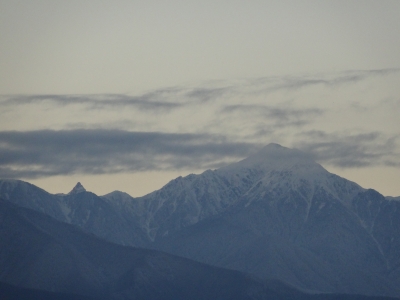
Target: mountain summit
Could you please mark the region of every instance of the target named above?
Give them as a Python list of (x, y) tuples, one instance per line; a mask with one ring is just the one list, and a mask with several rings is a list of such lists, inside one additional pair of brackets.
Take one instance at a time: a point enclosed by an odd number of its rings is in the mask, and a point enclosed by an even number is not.
[(220, 169), (221, 170), (255, 169), (274, 170), (276, 171), (281, 170), (291, 169), (295, 166), (301, 167), (308, 166), (319, 166), (318, 169), (324, 169), (313, 160), (312, 156), (299, 150), (287, 148), (275, 143), (271, 143), (264, 147), (260, 150), (252, 155), (236, 163), (234, 163)]
[(86, 192), (86, 190), (79, 181), (75, 186), (68, 194), (69, 195), (74, 195), (79, 193)]
[[(242, 182), (250, 180), (246, 193), (247, 197), (253, 194), (254, 198), (259, 199), (261, 194), (265, 194), (267, 190), (273, 193), (279, 192), (281, 197), (285, 197), (292, 192), (302, 190), (302, 194), (308, 198), (307, 203), (310, 200), (315, 190), (320, 188), (340, 199), (338, 186), (341, 186), (340, 190), (348, 190), (349, 188), (353, 190), (351, 197), (355, 193), (363, 189), (356, 184), (340, 178), (340, 177), (330, 173), (314, 160), (312, 156), (299, 150), (287, 148), (276, 144), (269, 144), (254, 154), (236, 163), (231, 164), (214, 171), (220, 175), (227, 178), (236, 178), (235, 182)], [(342, 200), (346, 200), (349, 197), (345, 196)]]

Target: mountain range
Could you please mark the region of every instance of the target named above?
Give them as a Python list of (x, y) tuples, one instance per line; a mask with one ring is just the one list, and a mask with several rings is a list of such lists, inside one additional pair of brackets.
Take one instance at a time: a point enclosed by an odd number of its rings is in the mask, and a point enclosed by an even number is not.
[(244, 272), (262, 280), (278, 279), (304, 291), (313, 292), (357, 294), (400, 297), (400, 198), (382, 196), (376, 191), (362, 188), (355, 183), (330, 173), (306, 154), (298, 150), (285, 148), (276, 144), (270, 144), (253, 155), (241, 161), (216, 170), (208, 170), (201, 174), (176, 178), (159, 190), (142, 197), (134, 198), (125, 193), (116, 191), (101, 197), (87, 191), (79, 182), (69, 194), (51, 194), (26, 182), (15, 180), (0, 180), (0, 197), (9, 203), (45, 214), (59, 221), (73, 225), (87, 233), (117, 244), (161, 251), (217, 267)]

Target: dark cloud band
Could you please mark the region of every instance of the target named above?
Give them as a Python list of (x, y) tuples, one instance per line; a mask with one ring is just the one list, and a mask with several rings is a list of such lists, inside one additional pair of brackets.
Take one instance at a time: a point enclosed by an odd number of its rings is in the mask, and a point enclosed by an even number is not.
[(14, 131), (0, 132), (0, 177), (7, 178), (30, 178), (78, 173), (94, 174), (143, 171), (148, 170), (186, 169), (191, 168), (200, 169), (220, 166), (221, 162), (231, 159), (243, 157), (261, 145), (228, 141), (225, 137), (203, 134), (176, 134), (153, 132), (132, 132), (120, 130), (65, 130), (59, 131), (43, 130), (39, 131), (18, 132)]
[(328, 133), (321, 131), (309, 131), (299, 134), (301, 141), (296, 143), (296, 147), (304, 151), (313, 155), (316, 160), (336, 166), (345, 168), (364, 167), (379, 165), (384, 165), (396, 167), (400, 162), (400, 156), (396, 142), (399, 137), (395, 136), (387, 139), (382, 133), (376, 132), (349, 135), (334, 133)]
[(8, 105), (15, 105), (34, 104), (47, 102), (51, 102), (62, 106), (78, 104), (86, 105), (90, 108), (94, 108), (123, 107), (128, 107), (126, 106), (134, 107), (138, 109), (152, 112), (157, 111), (165, 111), (175, 109), (180, 107), (183, 105), (176, 102), (162, 101), (156, 92), (150, 94), (146, 94), (141, 96), (130, 96), (122, 94), (85, 95), (17, 95), (9, 97), (3, 104)]
[[(158, 170), (199, 169), (216, 168), (230, 161), (235, 161), (245, 157), (263, 146), (256, 143), (234, 142), (223, 136), (204, 134), (180, 134), (153, 132), (134, 132), (119, 130), (50, 130), (28, 131), (24, 132), (12, 131), (6, 131), (0, 132), (0, 178), (34, 178), (78, 173), (89, 174), (96, 174)], [(298, 135), (302, 139), (295, 146), (314, 157), (318, 161), (341, 167), (362, 167), (374, 165), (389, 165), (396, 166), (400, 165), (400, 156), (397, 152), (396, 136), (390, 139), (383, 139), (381, 134), (376, 132), (364, 134), (352, 135), (329, 134), (321, 131), (309, 131)]]

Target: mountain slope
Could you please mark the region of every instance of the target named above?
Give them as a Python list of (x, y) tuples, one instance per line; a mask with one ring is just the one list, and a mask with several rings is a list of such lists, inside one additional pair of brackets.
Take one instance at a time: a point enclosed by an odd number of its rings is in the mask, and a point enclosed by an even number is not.
[[(88, 299), (118, 299), (122, 300), (139, 299), (260, 299), (303, 300), (312, 299), (316, 300), (333, 299), (366, 299), (360, 296), (304, 294), (278, 281), (260, 281), (242, 273), (216, 268), (155, 251), (125, 247), (109, 243), (83, 233), (77, 228), (28, 209), (18, 207), (0, 199), (0, 237), (3, 242), (0, 248), (0, 296), (6, 299)], [(370, 299), (390, 299), (382, 297)]]
[(29, 183), (17, 180), (0, 180), (0, 197), (22, 207), (29, 208), (46, 214), (60, 221), (76, 225), (88, 232), (93, 233), (100, 237), (116, 243), (138, 246), (144, 245), (148, 240), (140, 225), (135, 217), (134, 213), (129, 206), (125, 205), (123, 201), (115, 201), (111, 200), (106, 197), (100, 197), (91, 192), (87, 192), (79, 182), (67, 195), (63, 194), (59, 194), (53, 195)]
[(264, 203), (259, 202), (247, 207), (239, 205), (223, 214), (189, 227), (156, 242), (154, 248), (218, 266), (245, 271), (263, 278), (277, 277), (296, 286), (308, 289), (329, 292), (355, 293), (389, 295), (398, 295), (398, 276), (393, 273), (396, 269), (396, 264), (387, 269), (386, 256), (381, 253), (375, 241), (355, 219), (353, 215), (344, 209), (339, 203), (327, 204), (320, 209), (321, 204), (317, 202), (311, 207), (307, 222), (303, 222), (301, 218), (292, 217), (301, 213), (301, 207), (296, 205), (296, 199), (292, 198), (293, 202)]
[[(246, 185), (246, 191), (232, 201), (225, 211), (202, 220), (194, 225), (184, 227), (168, 235), (155, 239), (154, 248), (215, 265), (244, 271), (265, 278), (276, 277), (303, 288), (328, 292), (400, 295), (399, 287), (400, 239), (400, 202), (388, 201), (380, 194), (371, 190), (365, 190), (356, 184), (338, 176), (331, 174), (300, 152), (275, 145), (269, 145), (258, 153), (240, 162), (212, 172), (214, 177), (223, 178), (229, 182), (230, 187), (239, 189)], [(171, 197), (163, 203), (177, 201)]]
[(241, 273), (216, 268), (158, 252), (120, 246), (103, 241), (83, 233), (71, 225), (60, 223), (48, 217), (30, 210), (19, 208), (0, 199), (0, 235), (3, 242), (0, 248), (0, 281), (20, 287), (60, 293), (72, 293), (104, 299), (226, 299), (265, 299), (268, 295), (277, 300), (278, 295), (295, 295), (302, 296), (302, 294), (282, 284), (277, 288), (272, 282), (272, 288)]
[(180, 177), (172, 181), (161, 189), (143, 197), (134, 199), (130, 204), (135, 206), (135, 211), (142, 212), (140, 223), (144, 226), (149, 238), (153, 240), (194, 224), (202, 220), (225, 211), (230, 207), (236, 205), (242, 199), (246, 198), (246, 206), (263, 198), (267, 192), (270, 198), (275, 197), (277, 202), (294, 192), (303, 200), (298, 203), (304, 210), (303, 217), (306, 218), (311, 205), (311, 200), (316, 189), (320, 188), (323, 192), (339, 201), (346, 207), (350, 209), (352, 197), (364, 190), (356, 184), (328, 172), (300, 151), (288, 149), (275, 144), (271, 144), (252, 156), (242, 161), (214, 171), (209, 170), (199, 175), (190, 175), (184, 178)]

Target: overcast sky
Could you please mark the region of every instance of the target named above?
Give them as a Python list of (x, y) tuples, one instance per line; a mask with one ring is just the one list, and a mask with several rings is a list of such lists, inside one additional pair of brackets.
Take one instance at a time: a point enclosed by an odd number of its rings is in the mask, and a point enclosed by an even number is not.
[(218, 167), (245, 157), (265, 145), (272, 142), (306, 151), (330, 171), (354, 181), (366, 188), (373, 188), (386, 195), (399, 196), (400, 190), (400, 1), (309, 1), (150, 1), (100, 1), (0, 0), (0, 177), (26, 180), (52, 192), (68, 192), (78, 180), (88, 189), (98, 194), (104, 194), (116, 189), (138, 196), (153, 191), (175, 177)]

